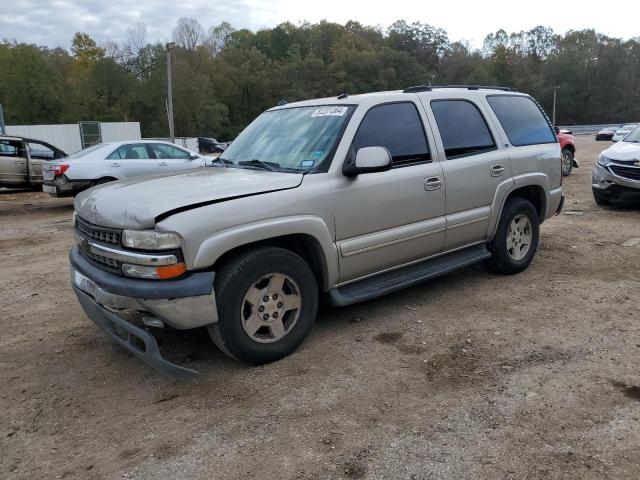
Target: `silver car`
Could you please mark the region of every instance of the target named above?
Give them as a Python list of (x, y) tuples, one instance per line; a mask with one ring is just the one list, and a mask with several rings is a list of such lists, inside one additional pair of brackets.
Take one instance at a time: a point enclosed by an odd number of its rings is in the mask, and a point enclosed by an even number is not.
[[(168, 362), (161, 355), (153, 334), (143, 327), (188, 329), (206, 326), (216, 346), (234, 358), (253, 365), (274, 361), (296, 350), (311, 330), (321, 296), (337, 307), (368, 300), (485, 260), (496, 273), (515, 274), (527, 268), (538, 249), (539, 224), (562, 209), (561, 150), (546, 116), (532, 97), (500, 87), (438, 87), (420, 86), (400, 91), (319, 99), (277, 106), (263, 113), (243, 131), (212, 167), (142, 179), (134, 178), (95, 187), (79, 195), (75, 202), (77, 243), (70, 252), (73, 287), (86, 314), (126, 349), (165, 373), (185, 378), (196, 372)], [(134, 323), (124, 311), (138, 312), (140, 323)]]
[(640, 125), (627, 134), (623, 140), (603, 151), (599, 157), (592, 173), (592, 190), (596, 203), (600, 205), (623, 204), (635, 204), (640, 205)]
[(57, 162), (45, 164), (43, 170), (44, 185), (42, 190), (56, 197), (73, 196), (92, 186), (131, 177), (186, 170), (202, 167), (211, 164), (213, 159), (170, 143), (156, 140), (138, 140), (101, 143), (79, 151)]

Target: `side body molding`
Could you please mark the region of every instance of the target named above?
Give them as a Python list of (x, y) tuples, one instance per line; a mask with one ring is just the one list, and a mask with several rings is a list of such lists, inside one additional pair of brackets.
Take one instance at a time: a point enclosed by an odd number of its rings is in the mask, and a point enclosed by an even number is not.
[(294, 216), (278, 218), (247, 224), (216, 232), (202, 243), (195, 256), (193, 268), (198, 269), (208, 268), (213, 264), (225, 253), (235, 248), (260, 241), (287, 235), (301, 234), (309, 236), (316, 240), (320, 247), (323, 258), (321, 263), (325, 266), (323, 291), (327, 290), (339, 282), (338, 254), (331, 231), (323, 220), (319, 217), (307, 215)]

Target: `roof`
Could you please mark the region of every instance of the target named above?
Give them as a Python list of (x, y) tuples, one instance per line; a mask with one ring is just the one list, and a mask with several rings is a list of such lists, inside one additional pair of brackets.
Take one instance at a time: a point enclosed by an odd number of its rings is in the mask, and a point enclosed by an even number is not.
[(473, 97), (480, 91), (488, 93), (494, 93), (518, 95), (524, 95), (509, 87), (465, 85), (434, 85), (432, 86), (420, 86), (410, 87), (404, 90), (386, 91), (352, 95), (344, 94), (334, 96), (288, 103), (281, 103), (269, 110), (295, 107), (329, 105), (355, 105), (377, 103), (386, 99), (390, 101), (398, 101), (398, 99), (406, 95), (419, 94), (430, 97), (451, 97), (451, 93), (462, 97)]
[(13, 140), (18, 141), (29, 140), (22, 137), (19, 137), (11, 135), (4, 135), (0, 134), (0, 139), (5, 140)]

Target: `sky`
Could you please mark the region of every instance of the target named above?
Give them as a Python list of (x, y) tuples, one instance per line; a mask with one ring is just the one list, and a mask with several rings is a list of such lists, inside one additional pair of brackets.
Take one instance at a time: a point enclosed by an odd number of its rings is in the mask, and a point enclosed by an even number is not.
[(236, 28), (248, 28), (254, 30), (273, 26), (285, 21), (296, 23), (304, 21), (316, 22), (322, 19), (343, 23), (351, 19), (366, 25), (379, 25), (385, 28), (398, 19), (427, 23), (446, 30), (452, 41), (465, 40), (475, 47), (481, 47), (484, 36), (501, 28), (509, 32), (527, 30), (539, 25), (550, 26), (558, 33), (591, 27), (606, 35), (628, 39), (640, 35), (640, 27), (638, 23), (639, 0), (620, 0), (616, 2), (595, 1), (505, 0), (408, 1), (404, 0), (384, 1), (304, 0), (124, 0), (0, 0), (0, 40), (5, 39), (53, 47), (69, 48), (73, 33), (80, 31), (88, 33), (100, 44), (109, 41), (125, 42), (128, 30), (140, 21), (147, 26), (147, 41), (168, 41), (179, 17), (197, 18), (205, 30), (226, 20)]

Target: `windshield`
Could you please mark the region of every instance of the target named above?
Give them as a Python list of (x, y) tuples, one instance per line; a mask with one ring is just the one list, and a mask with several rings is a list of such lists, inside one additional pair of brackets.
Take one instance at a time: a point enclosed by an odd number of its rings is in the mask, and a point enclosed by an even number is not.
[(640, 143), (640, 126), (638, 126), (624, 138), (624, 142)]
[(105, 145), (101, 144), (97, 144), (90, 147), (86, 148), (66, 157), (68, 159), (74, 159), (81, 158), (92, 152), (97, 150), (103, 147)]
[(247, 168), (258, 168), (267, 170), (306, 171), (316, 170), (330, 156), (353, 109), (351, 106), (330, 106), (294, 107), (264, 112), (246, 128), (219, 158), (228, 166), (237, 166)]

